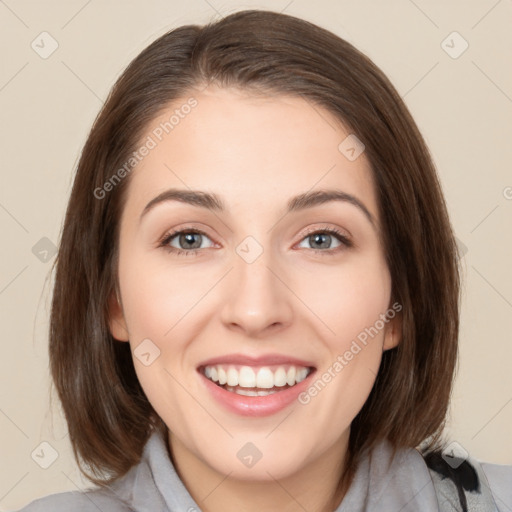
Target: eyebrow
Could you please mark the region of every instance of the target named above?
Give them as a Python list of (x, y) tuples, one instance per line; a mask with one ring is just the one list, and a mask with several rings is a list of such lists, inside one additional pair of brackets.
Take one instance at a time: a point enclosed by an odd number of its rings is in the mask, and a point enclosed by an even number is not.
[[(376, 223), (374, 218), (365, 205), (356, 197), (343, 191), (334, 189), (322, 189), (320, 190), (307, 192), (293, 197), (288, 201), (286, 212), (288, 213), (300, 211), (330, 202), (335, 201), (345, 202), (351, 204), (360, 210), (374, 227), (376, 227)], [(219, 195), (203, 191), (194, 190), (172, 189), (168, 189), (151, 200), (145, 207), (140, 216), (140, 220), (152, 209), (159, 204), (171, 201), (176, 201), (181, 202), (216, 212), (222, 213), (227, 210), (225, 204)]]

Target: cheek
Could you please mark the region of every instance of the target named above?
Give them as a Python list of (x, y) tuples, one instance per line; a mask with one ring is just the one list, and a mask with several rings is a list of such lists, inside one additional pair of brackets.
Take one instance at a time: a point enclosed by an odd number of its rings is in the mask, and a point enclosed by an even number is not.
[[(182, 418), (184, 405), (189, 399), (180, 384), (183, 380), (183, 368), (189, 366), (187, 347), (196, 332), (202, 329), (200, 310), (206, 305), (206, 294), (218, 280), (218, 275), (212, 270), (197, 268), (192, 272), (175, 264), (171, 266), (162, 255), (156, 257), (139, 256), (134, 252), (120, 261), (119, 276), (122, 286), (123, 306), (136, 373), (139, 381), (156, 411), (164, 411), (173, 418)], [(138, 357), (149, 352), (150, 356)]]
[[(385, 315), (390, 306), (391, 280), (387, 266), (382, 258), (369, 257), (367, 258), (355, 258), (345, 265), (341, 265), (325, 273), (319, 271), (315, 276), (315, 286), (304, 286), (302, 291), (309, 307), (317, 314), (321, 321), (316, 323), (325, 334), (321, 336), (328, 355), (318, 373), (317, 379), (318, 383), (306, 392), (301, 403), (308, 404), (314, 400), (320, 417), (329, 410), (331, 421), (341, 425), (348, 425), (359, 411), (369, 395), (380, 365), (386, 322), (382, 321), (381, 315)], [(316, 396), (321, 394), (322, 398), (317, 401)]]
[(183, 380), (177, 368), (181, 366), (185, 351), (186, 338), (183, 331), (188, 316), (201, 295), (197, 292), (202, 289), (191, 274), (169, 266), (163, 261), (138, 255), (135, 251), (120, 260), (119, 272), (124, 312), (135, 369), (139, 382), (152, 405), (158, 413), (170, 417), (179, 424), (185, 424), (183, 404), (186, 404), (186, 397), (180, 384)]
[(124, 313), (129, 332), (135, 343), (135, 338), (146, 338), (154, 339), (155, 343), (160, 344), (173, 337), (173, 333), (182, 320), (191, 312), (215, 281), (215, 276), (211, 272), (191, 271), (175, 265), (171, 267), (163, 258), (127, 258), (120, 266), (120, 279), (122, 286)]
[(323, 324), (326, 337), (333, 348), (341, 349), (364, 329), (373, 325), (379, 319), (379, 315), (385, 313), (389, 306), (391, 287), (391, 282), (389, 272), (383, 260), (378, 258), (355, 258), (338, 267), (331, 267), (314, 273), (314, 279), (299, 278), (298, 295)]

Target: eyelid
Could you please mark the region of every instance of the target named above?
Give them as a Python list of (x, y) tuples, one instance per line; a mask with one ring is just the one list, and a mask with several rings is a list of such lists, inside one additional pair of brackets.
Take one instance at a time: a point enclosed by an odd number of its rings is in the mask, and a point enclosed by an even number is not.
[(344, 237), (348, 239), (352, 239), (353, 238), (351, 234), (348, 230), (334, 226), (329, 225), (325, 224), (319, 226), (310, 228), (306, 228), (306, 232), (302, 234), (301, 241), (305, 237), (312, 234), (319, 232), (335, 232)]

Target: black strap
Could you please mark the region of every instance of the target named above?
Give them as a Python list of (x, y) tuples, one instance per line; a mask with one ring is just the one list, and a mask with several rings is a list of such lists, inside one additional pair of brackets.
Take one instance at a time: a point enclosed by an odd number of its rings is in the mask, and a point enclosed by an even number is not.
[[(458, 459), (452, 455), (443, 455), (442, 451), (437, 450), (423, 455), (432, 477), (438, 501), (440, 512), (496, 512), (497, 508), (488, 484), (480, 464), (475, 459)], [(450, 457), (450, 465), (447, 461), (445, 457)]]

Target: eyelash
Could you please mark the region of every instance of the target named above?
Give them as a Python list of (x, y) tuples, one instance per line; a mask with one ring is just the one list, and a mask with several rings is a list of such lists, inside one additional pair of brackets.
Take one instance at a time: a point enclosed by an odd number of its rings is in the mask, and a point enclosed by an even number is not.
[[(158, 246), (178, 256), (197, 256), (197, 253), (203, 249), (196, 249), (184, 250), (169, 246), (170, 241), (178, 235), (185, 234), (199, 234), (210, 238), (205, 232), (198, 229), (182, 229), (170, 233), (166, 233), (160, 241)], [(329, 256), (335, 254), (342, 250), (353, 247), (353, 244), (350, 239), (337, 229), (333, 228), (325, 228), (323, 229), (317, 229), (307, 233), (305, 235), (301, 240), (301, 242), (305, 239), (316, 234), (327, 234), (332, 235), (340, 241), (342, 245), (340, 247), (333, 249), (309, 249), (315, 253), (327, 253)]]

